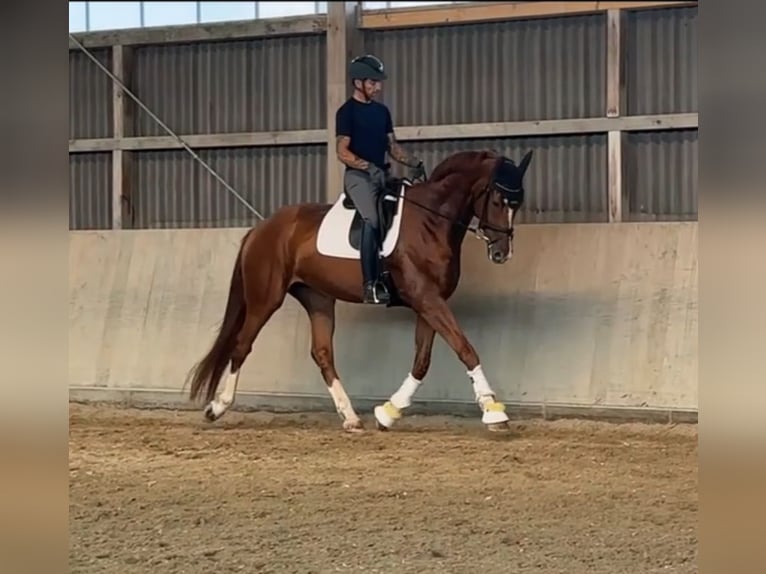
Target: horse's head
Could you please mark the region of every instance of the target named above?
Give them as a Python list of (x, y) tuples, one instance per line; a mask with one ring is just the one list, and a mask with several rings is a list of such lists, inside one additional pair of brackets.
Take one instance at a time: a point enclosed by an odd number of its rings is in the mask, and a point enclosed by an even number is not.
[(524, 191), (523, 178), (531, 160), (533, 151), (529, 150), (517, 166), (513, 160), (500, 155), (491, 157), (491, 161), (486, 161), (488, 173), (477, 181), (471, 189), (473, 214), (478, 220), (477, 233), (487, 244), (487, 256), (493, 262), (499, 264), (506, 262), (513, 255), (512, 244), (515, 218), (524, 201)]
[(516, 216), (524, 201), (524, 192), (523, 179), (532, 157), (531, 149), (522, 159), (518, 166), (513, 160), (491, 151), (464, 151), (453, 154), (436, 167), (431, 177), (431, 181), (442, 180), (444, 186), (450, 190), (450, 196), (455, 198), (459, 191), (465, 200), (463, 216), (469, 219), (476, 217), (478, 221), (476, 232), (487, 244), (487, 256), (492, 262), (500, 264), (506, 262), (512, 255), (513, 224)]
[(478, 221), (475, 233), (487, 243), (488, 259), (497, 264), (506, 262), (512, 255), (513, 224), (524, 200), (523, 179), (532, 157), (532, 151), (527, 152), (518, 165), (512, 160), (493, 151), (462, 151), (452, 154), (438, 164), (427, 181), (425, 189), (439, 189), (444, 192), (438, 195), (439, 209), (445, 218), (450, 211), (465, 228), (474, 216)]

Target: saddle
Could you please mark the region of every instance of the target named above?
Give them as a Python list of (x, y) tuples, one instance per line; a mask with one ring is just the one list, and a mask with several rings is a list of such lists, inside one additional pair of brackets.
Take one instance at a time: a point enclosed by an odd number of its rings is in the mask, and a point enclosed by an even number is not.
[[(401, 200), (400, 196), (402, 187), (412, 185), (411, 181), (407, 178), (388, 177), (384, 191), (379, 194), (377, 200), (377, 207), (380, 224), (380, 244), (382, 245), (391, 227), (394, 217), (398, 212)], [(349, 196), (344, 194), (342, 202), (343, 207), (355, 211), (349, 231), (349, 243), (354, 249), (359, 250), (361, 241), (361, 232), (363, 220), (353, 201)]]

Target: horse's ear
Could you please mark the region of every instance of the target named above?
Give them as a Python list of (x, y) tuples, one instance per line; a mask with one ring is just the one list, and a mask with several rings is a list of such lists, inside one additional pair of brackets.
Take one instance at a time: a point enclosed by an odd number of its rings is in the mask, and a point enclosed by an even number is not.
[(533, 150), (529, 150), (524, 156), (521, 161), (518, 167), (523, 177), (528, 167), (531, 160), (533, 154)]

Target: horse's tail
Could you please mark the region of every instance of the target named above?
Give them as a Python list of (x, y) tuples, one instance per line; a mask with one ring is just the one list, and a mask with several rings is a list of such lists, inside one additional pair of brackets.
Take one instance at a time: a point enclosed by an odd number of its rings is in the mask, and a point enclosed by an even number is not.
[(222, 322), (215, 340), (207, 354), (190, 370), (189, 376), (191, 380), (190, 395), (191, 400), (197, 400), (204, 392), (207, 401), (213, 400), (221, 378), (237, 342), (237, 336), (244, 323), (245, 311), (244, 284), (242, 274), (242, 253), (247, 234), (242, 240), (233, 269), (228, 297)]

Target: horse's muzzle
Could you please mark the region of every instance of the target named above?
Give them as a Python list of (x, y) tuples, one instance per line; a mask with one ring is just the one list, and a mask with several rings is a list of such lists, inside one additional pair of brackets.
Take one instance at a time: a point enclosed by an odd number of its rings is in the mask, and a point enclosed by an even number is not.
[(490, 248), (488, 252), (489, 259), (496, 264), (502, 264), (509, 260), (511, 256), (511, 252), (504, 253), (499, 250), (494, 249)]

